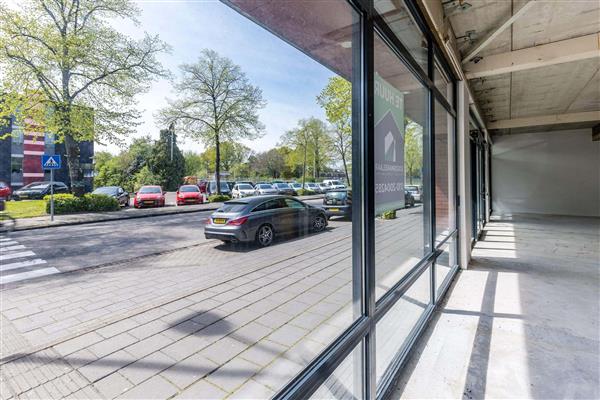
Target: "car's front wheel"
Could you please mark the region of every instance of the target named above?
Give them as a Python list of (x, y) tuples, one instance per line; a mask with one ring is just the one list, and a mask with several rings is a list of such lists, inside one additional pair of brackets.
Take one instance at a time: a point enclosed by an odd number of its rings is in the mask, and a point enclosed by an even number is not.
[(325, 229), (325, 228), (327, 224), (326, 219), (326, 217), (322, 215), (317, 215), (314, 220), (313, 223), (313, 229), (315, 232), (319, 232)]
[(260, 246), (265, 247), (266, 247), (272, 244), (274, 237), (274, 233), (273, 228), (269, 225), (262, 225), (258, 230), (256, 234), (256, 241)]

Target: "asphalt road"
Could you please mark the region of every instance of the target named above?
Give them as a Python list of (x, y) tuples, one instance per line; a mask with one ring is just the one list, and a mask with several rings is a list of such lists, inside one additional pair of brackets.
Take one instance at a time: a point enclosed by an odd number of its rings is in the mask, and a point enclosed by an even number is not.
[[(57, 269), (61, 272), (123, 261), (143, 256), (205, 243), (203, 225), (213, 211), (202, 211), (194, 213), (178, 214), (144, 218), (103, 222), (79, 225), (55, 227), (35, 230), (13, 232), (9, 238), (18, 245), (25, 247), (27, 251), (32, 251), (36, 254), (30, 258), (45, 260), (47, 265)], [(322, 205), (322, 200), (318, 199), (306, 201), (317, 206)]]

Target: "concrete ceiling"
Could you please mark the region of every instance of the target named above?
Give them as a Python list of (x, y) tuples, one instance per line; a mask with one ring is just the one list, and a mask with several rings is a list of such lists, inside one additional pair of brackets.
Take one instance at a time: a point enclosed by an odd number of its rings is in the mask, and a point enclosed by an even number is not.
[[(573, 127), (590, 127), (599, 123), (600, 103), (600, 45), (598, 37), (589, 37), (592, 48), (585, 56), (575, 55), (575, 61), (567, 59), (547, 62), (545, 66), (535, 67), (536, 59), (520, 70), (506, 73), (491, 73), (486, 76), (470, 80), (474, 95), (487, 123), (517, 119), (536, 124), (536, 117), (557, 116), (586, 112), (595, 112), (582, 117), (586, 121), (571, 121)], [(523, 53), (533, 49), (539, 52), (539, 46), (600, 33), (600, 0), (558, 1), (537, 1), (529, 5), (513, 23), (493, 39), (478, 53), (476, 58), (463, 65), (467, 72), (479, 62), (489, 62), (494, 55), (505, 54), (519, 50)], [(472, 5), (466, 9), (446, 8), (447, 16), (458, 41), (470, 31), (474, 31), (474, 40), (461, 42), (459, 49), (464, 58), (484, 39), (527, 4), (528, 0), (461, 0)], [(517, 133), (529, 129), (537, 131), (554, 131), (556, 126), (546, 125), (491, 130), (493, 134)], [(569, 53), (568, 45), (565, 41), (565, 53)], [(569, 129), (569, 123), (560, 125)], [(540, 117), (539, 122), (548, 120)]]

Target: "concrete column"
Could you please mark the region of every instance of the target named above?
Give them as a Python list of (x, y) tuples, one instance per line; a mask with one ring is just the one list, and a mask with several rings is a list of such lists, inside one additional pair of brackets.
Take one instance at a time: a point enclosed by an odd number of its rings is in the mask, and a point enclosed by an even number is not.
[(463, 81), (459, 81), (457, 86), (458, 90), (457, 119), (457, 148), (458, 166), (457, 170), (458, 174), (458, 193), (460, 201), (458, 216), (459, 238), (459, 248), (460, 264), (461, 268), (466, 269), (470, 260), (471, 255), (472, 225), (471, 182), (469, 128), (469, 93), (467, 88)]

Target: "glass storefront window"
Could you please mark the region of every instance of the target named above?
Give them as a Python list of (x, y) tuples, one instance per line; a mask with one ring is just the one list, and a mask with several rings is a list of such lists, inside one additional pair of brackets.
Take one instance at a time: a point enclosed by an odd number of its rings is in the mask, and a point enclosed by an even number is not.
[(435, 231), (436, 243), (442, 240), (455, 229), (456, 224), (455, 219), (455, 187), (454, 148), (454, 118), (444, 109), (440, 103), (436, 101), (435, 106), (435, 202)]
[(378, 383), (396, 355), (401, 351), (406, 340), (430, 303), (431, 266), (424, 271), (408, 290), (376, 325), (376, 375)]
[(434, 84), (436, 87), (446, 99), (450, 103), (452, 104), (453, 98), (453, 86), (450, 80), (444, 72), (442, 68), (436, 60), (434, 71)]
[(403, 1), (381, 0), (375, 0), (374, 3), (376, 10), (382, 17), (396, 36), (409, 51), (415, 60), (422, 68), (425, 73), (427, 73), (428, 60), (428, 51), (427, 40), (408, 11)]
[(446, 278), (452, 269), (453, 267), (457, 265), (457, 257), (456, 234), (451, 238), (441, 247), (442, 253), (437, 258), (435, 264), (435, 272), (436, 294), (438, 294)]
[(317, 400), (331, 399), (348, 400), (353, 400), (360, 399), (362, 395), (362, 379), (360, 371), (361, 365), (361, 348), (362, 344), (359, 344), (340, 364), (318, 389), (314, 392), (310, 399)]
[[(428, 184), (423, 175), (423, 152), (427, 138), (427, 92), (398, 58), (394, 55), (380, 38), (376, 35), (375, 44), (375, 82), (374, 86), (375, 146), (374, 158), (375, 168), (375, 216), (376, 298), (380, 297), (411, 270), (423, 257), (429, 245), (427, 229), (422, 204), (416, 202), (415, 197), (405, 187), (408, 182), (417, 187), (421, 194), (428, 193)], [(421, 196), (420, 201), (427, 201)]]

